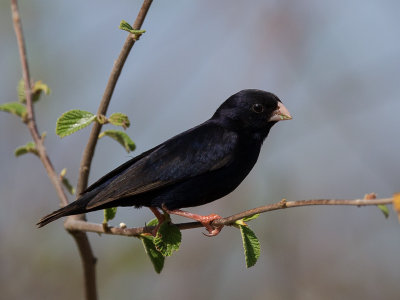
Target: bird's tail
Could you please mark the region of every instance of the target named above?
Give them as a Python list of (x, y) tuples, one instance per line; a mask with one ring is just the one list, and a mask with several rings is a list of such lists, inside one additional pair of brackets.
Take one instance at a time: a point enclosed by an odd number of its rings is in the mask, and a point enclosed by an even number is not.
[(66, 216), (79, 214), (87, 212), (86, 205), (89, 202), (93, 195), (90, 195), (90, 192), (79, 199), (73, 202), (66, 206), (55, 211), (50, 214), (45, 216), (39, 220), (39, 221), (36, 225), (40, 228), (62, 217)]

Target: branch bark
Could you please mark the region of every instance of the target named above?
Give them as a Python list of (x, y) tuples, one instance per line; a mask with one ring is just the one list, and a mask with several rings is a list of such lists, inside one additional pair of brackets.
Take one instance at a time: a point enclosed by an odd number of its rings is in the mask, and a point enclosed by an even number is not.
[[(76, 241), (81, 241), (78, 245), (82, 261), (84, 272), (86, 299), (97, 299), (96, 277), (95, 270), (96, 259), (93, 255), (89, 241), (85, 232), (73, 230), (70, 229), (67, 224), (74, 221), (79, 222), (86, 222), (85, 214), (73, 216), (68, 217), (64, 226), (73, 236)], [(134, 34), (129, 34), (126, 39), (118, 58), (115, 62), (110, 75), (106, 88), (99, 106), (97, 114), (106, 115), (109, 104), (117, 82), (127, 58), (137, 38)], [(88, 142), (83, 154), (80, 166), (79, 176), (77, 186), (77, 195), (79, 195), (86, 189), (92, 161), (97, 143), (99, 133), (102, 127), (101, 123), (95, 122), (93, 126), (89, 137)], [(133, 25), (133, 29), (140, 29), (144, 21), (151, 4), (153, 0), (144, 0), (143, 4)]]
[[(35, 143), (38, 155), (43, 164), (60, 200), (61, 207), (68, 204), (68, 199), (61, 183), (60, 179), (53, 166), (45, 148), (43, 139), (39, 133), (35, 116), (32, 98), (32, 89), (26, 50), (21, 21), (17, 0), (11, 0), (11, 6), (14, 29), (15, 29), (22, 68), (22, 72), (25, 86), (26, 103), (27, 111), (27, 126)], [(97, 299), (95, 265), (96, 259), (93, 254), (89, 240), (85, 232), (74, 231), (68, 230), (72, 235), (78, 247), (80, 254), (84, 272), (85, 288), (85, 293), (86, 299)], [(125, 43), (120, 55), (114, 67), (99, 109), (99, 113), (105, 114), (113, 91), (125, 61), (137, 37), (130, 35)], [(94, 128), (85, 154), (89, 154), (83, 161), (85, 163), (84, 171), (79, 181), (78, 192), (82, 191), (86, 188), (90, 165), (93, 155), (101, 125), (97, 128)], [(135, 26), (139, 29), (143, 22), (152, 1), (145, 0), (143, 5), (135, 22)], [(77, 218), (84, 219), (84, 216), (74, 216), (73, 218)]]
[[(131, 50), (137, 39), (134, 34), (129, 34), (116, 61), (115, 62), (113, 67), (106, 87), (100, 104), (97, 113), (99, 115), (106, 115), (107, 110), (113, 93), (117, 82), (127, 58)], [(102, 127), (102, 124), (95, 122), (92, 128), (88, 142), (83, 154), (80, 166), (80, 171), (77, 189), (77, 195), (83, 192), (86, 188), (88, 184), (88, 180), (91, 164), (94, 154), (96, 145), (98, 140), (98, 136)], [(145, 0), (132, 27), (136, 30), (140, 30), (148, 11), (152, 3), (152, 0)]]
[[(284, 199), (279, 202), (259, 207), (241, 212), (228, 217), (215, 220), (211, 223), (214, 226), (219, 226), (223, 225), (228, 226), (233, 225), (238, 220), (260, 213), (289, 208), (319, 205), (337, 205), (358, 206), (356, 207), (364, 206), (392, 204), (393, 202), (393, 198), (384, 198), (380, 199), (353, 199), (349, 200), (345, 199), (320, 199), (310, 200), (288, 201)], [(108, 227), (101, 224), (90, 223), (77, 220), (69, 220), (64, 224), (70, 231), (79, 231), (99, 233), (114, 235), (131, 236), (137, 237), (148, 232), (150, 234), (155, 227), (151, 226), (147, 227), (127, 228), (117, 227)], [(181, 230), (197, 228), (204, 226), (199, 222), (189, 222), (185, 223), (174, 224)]]
[(22, 72), (25, 86), (25, 90), (27, 113), (27, 125), (36, 146), (40, 158), (54, 187), (60, 200), (61, 207), (68, 204), (68, 200), (58, 176), (49, 158), (41, 136), (40, 135), (37, 127), (32, 98), (32, 92), (31, 81), (29, 71), (29, 67), (27, 59), (26, 50), (23, 33), (20, 15), (18, 7), (17, 0), (12, 0), (11, 3), (12, 14), (14, 29), (16, 34), (19, 52), (22, 68)]

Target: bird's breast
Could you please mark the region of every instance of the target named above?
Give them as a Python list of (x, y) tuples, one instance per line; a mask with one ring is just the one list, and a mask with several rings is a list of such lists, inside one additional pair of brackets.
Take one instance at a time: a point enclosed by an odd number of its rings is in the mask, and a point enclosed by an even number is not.
[(219, 199), (235, 190), (250, 172), (257, 160), (260, 150), (260, 146), (246, 144), (237, 148), (233, 154), (234, 156), (229, 164), (219, 168), (214, 169), (185, 181), (169, 187), (161, 196), (154, 200), (154, 205), (158, 206), (165, 204), (168, 209), (177, 209), (187, 207), (199, 206)]

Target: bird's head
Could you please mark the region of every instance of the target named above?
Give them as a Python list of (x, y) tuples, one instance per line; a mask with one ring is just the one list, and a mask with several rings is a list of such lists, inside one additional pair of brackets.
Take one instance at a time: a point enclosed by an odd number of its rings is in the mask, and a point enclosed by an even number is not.
[(217, 110), (211, 119), (221, 123), (238, 131), (246, 132), (256, 137), (264, 139), (268, 134), (271, 127), (279, 121), (292, 119), (292, 118), (289, 112), (276, 95), (265, 91), (254, 89), (246, 89), (235, 94), (228, 98)]

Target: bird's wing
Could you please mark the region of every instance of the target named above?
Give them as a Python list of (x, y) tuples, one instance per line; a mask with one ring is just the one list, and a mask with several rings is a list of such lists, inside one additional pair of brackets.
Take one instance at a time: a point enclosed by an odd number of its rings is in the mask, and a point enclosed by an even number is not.
[(237, 142), (237, 135), (211, 122), (205, 122), (205, 123), (174, 137), (160, 145), (127, 162), (105, 176), (88, 189), (88, 191), (99, 188), (97, 195), (91, 199), (87, 205), (87, 209), (91, 209), (120, 198), (132, 196), (157, 189), (163, 187), (227, 166), (232, 162)]

